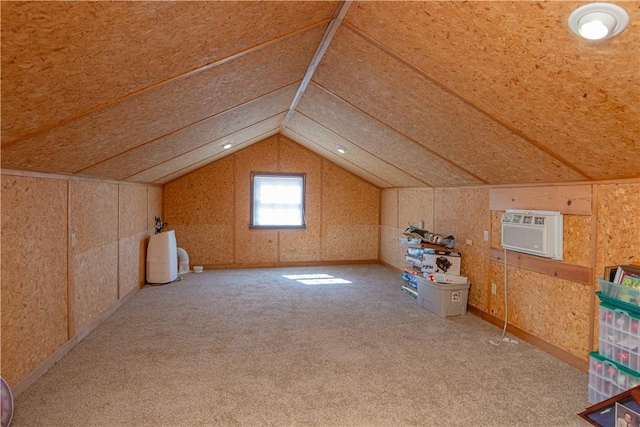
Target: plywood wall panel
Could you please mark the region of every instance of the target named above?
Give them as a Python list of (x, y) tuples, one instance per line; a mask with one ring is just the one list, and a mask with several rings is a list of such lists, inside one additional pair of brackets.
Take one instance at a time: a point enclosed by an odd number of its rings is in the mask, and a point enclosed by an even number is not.
[[(532, 145), (527, 141), (417, 72), (392, 57), (347, 29), (339, 29), (314, 76), (313, 81), (333, 92), (338, 96), (381, 121), (392, 124), (396, 130), (449, 160), (464, 166), (466, 170), (488, 183), (577, 181), (584, 177)], [(345, 56), (352, 60), (344, 61)]]
[(70, 190), (71, 236), (75, 235), (75, 245), (72, 249), (70, 263), (71, 278), (70, 295), (70, 330), (72, 335), (79, 332), (118, 299), (118, 215), (118, 184), (82, 181), (70, 181)]
[(147, 187), (142, 185), (137, 185), (119, 184), (119, 238), (127, 237), (147, 231), (148, 218), (147, 217), (147, 207), (148, 203), (147, 196)]
[(323, 28), (315, 27), (213, 68), (181, 78), (153, 88), (72, 121), (3, 148), (2, 165), (6, 167), (39, 171), (76, 172), (167, 134), (300, 80), (304, 75), (313, 54), (323, 34)]
[[(592, 288), (580, 284), (550, 277), (522, 269), (508, 267), (508, 288), (509, 322), (539, 338), (556, 346), (583, 360), (588, 359), (589, 311), (584, 308), (589, 306), (589, 300), (592, 296)], [(501, 319), (504, 315), (504, 300), (502, 291), (504, 270), (501, 263), (491, 263), (491, 281), (498, 284), (499, 291), (492, 299), (490, 312)]]
[(122, 299), (132, 292), (143, 287), (146, 282), (146, 252), (150, 234), (147, 231), (118, 239), (118, 298)]
[(235, 210), (235, 240), (236, 252), (235, 261), (241, 263), (254, 263), (258, 261), (265, 263), (278, 263), (278, 232), (271, 230), (253, 230), (249, 229), (250, 221), (250, 200), (251, 172), (278, 172), (278, 137), (274, 136), (234, 154), (235, 166), (234, 182), (236, 195)]
[(163, 218), (163, 207), (162, 198), (163, 188), (159, 186), (147, 186), (147, 198), (148, 202), (147, 209), (147, 228), (152, 234), (155, 233), (155, 217)]
[(338, 260), (355, 260), (378, 259), (379, 245), (378, 229), (379, 225), (380, 189), (360, 179), (348, 172), (323, 159), (323, 198), (322, 202), (323, 210), (322, 222), (323, 244), (323, 260), (329, 261)]
[(637, 176), (637, 160), (632, 156), (615, 157), (610, 154), (615, 152), (637, 153), (639, 149), (637, 136), (640, 131), (640, 67), (628, 65), (639, 63), (640, 10), (637, 2), (624, 2), (623, 6), (630, 15), (630, 26), (623, 34), (604, 43), (590, 43), (579, 39), (563, 24), (580, 2), (356, 2), (344, 20), (419, 68), (425, 73), (483, 110), (518, 129), (541, 146), (574, 165), (594, 179), (619, 178)]
[(73, 311), (71, 315), (72, 320), (70, 328), (72, 334), (78, 333), (104, 312), (118, 300), (118, 269), (113, 267), (118, 265), (118, 240), (102, 245), (95, 245), (90, 249), (83, 252), (74, 252), (72, 260), (73, 266), (73, 300), (71, 304)]
[(164, 221), (168, 222), (168, 229), (175, 229), (178, 245), (187, 251), (191, 265), (214, 264), (228, 264), (233, 262), (233, 225), (235, 216), (234, 211), (234, 157), (227, 157), (164, 185)]
[(592, 185), (564, 185), (562, 186), (542, 186), (520, 187), (491, 188), (490, 192), (490, 209), (495, 210), (522, 209), (558, 211), (564, 214), (579, 215), (592, 215)]
[(418, 227), (418, 222), (423, 221), (423, 229), (434, 232), (434, 211), (433, 207), (434, 199), (434, 190), (431, 188), (403, 188), (398, 190), (398, 204), (399, 208), (398, 215), (398, 227), (403, 230), (410, 225)]
[(594, 191), (597, 214), (596, 249), (596, 260), (595, 271), (596, 277), (603, 277), (604, 266), (626, 264), (632, 261), (640, 261), (640, 221), (637, 216), (640, 211), (640, 182), (631, 184), (610, 184), (596, 185)]
[(150, 233), (148, 229), (148, 186), (128, 184), (119, 184), (119, 228), (118, 267), (118, 297), (122, 298), (134, 290), (142, 287), (145, 283), (146, 247)]
[[(43, 125), (59, 122), (94, 107), (174, 77), (305, 27), (328, 20), (336, 7), (337, 2), (187, 2), (167, 3), (145, 2), (57, 2), (53, 3), (3, 2), (2, 7), (2, 30), (3, 50), (21, 53), (2, 57), (3, 81), (3, 112), (2, 141), (11, 140)], [(143, 57), (144, 61), (134, 61)]]
[(81, 253), (102, 245), (117, 241), (118, 237), (118, 188), (117, 184), (84, 181), (69, 181), (70, 188), (71, 234), (75, 234), (75, 245), (73, 249), (73, 253)]
[[(485, 230), (489, 230), (491, 226), (491, 213), (489, 209), (489, 190), (485, 188), (477, 189), (435, 189), (434, 194), (434, 232), (444, 236), (452, 234), (456, 240), (456, 250), (462, 254), (461, 267), (462, 275), (467, 276), (472, 285), (469, 294), (470, 304), (485, 310), (488, 306), (488, 299), (490, 284), (488, 280), (489, 276), (489, 242), (483, 239)], [(467, 240), (471, 240), (471, 245), (467, 244)]]
[(322, 196), (322, 162), (319, 156), (287, 138), (279, 134), (278, 139), (278, 166), (279, 172), (294, 173), (305, 173), (305, 216), (306, 228), (302, 230), (284, 230), (279, 232), (279, 262), (316, 261), (321, 260), (321, 228), (322, 208), (321, 204)]
[(563, 218), (563, 262), (565, 263), (590, 267), (591, 263), (592, 241), (591, 243), (592, 225), (592, 217), (588, 216), (564, 215)]
[[(295, 113), (287, 124), (287, 128), (299, 135), (305, 135), (305, 138), (324, 150), (325, 156), (331, 160), (330, 154), (337, 154), (336, 145), (341, 145), (348, 149), (348, 153), (342, 156), (344, 166), (348, 171), (365, 170), (370, 174), (387, 183), (385, 186), (425, 186), (425, 183), (407, 173), (402, 169), (391, 164), (375, 156), (344, 139), (327, 128), (301, 114)], [(291, 135), (291, 138), (299, 142), (299, 138)]]
[(400, 227), (398, 219), (399, 209), (399, 189), (383, 189), (381, 192), (381, 226), (384, 226), (392, 228), (396, 228)]
[[(128, 178), (131, 181), (154, 182), (167, 182), (178, 177), (241, 149), (265, 138), (265, 134), (273, 134), (278, 131), (286, 113), (282, 113), (255, 123), (250, 126), (219, 139), (150, 168)], [(230, 140), (234, 142), (234, 146), (228, 150), (224, 150), (221, 146)]]
[(67, 328), (67, 183), (62, 180), (50, 180), (2, 175), (2, 233), (1, 237), (2, 251), (2, 350), (1, 355), (2, 375), (10, 386), (14, 386), (49, 357), (68, 339)]
[[(299, 83), (297, 83), (267, 94), (236, 107), (199, 122), (109, 159), (82, 171), (83, 174), (122, 179), (126, 178), (187, 153), (195, 151), (217, 141), (223, 137), (238, 143), (245, 141), (232, 134), (288, 110)], [(223, 152), (222, 143), (215, 145), (216, 155)]]
[[(474, 184), (481, 184), (480, 180), (430, 151), (425, 149), (423, 145), (411, 140), (375, 119), (365, 114), (319, 86), (312, 83), (307, 89), (298, 106), (297, 111), (336, 133), (349, 142), (370, 154), (404, 171), (413, 177), (421, 181), (421, 186), (448, 186)], [(416, 185), (407, 181), (404, 186)], [(358, 161), (360, 156), (354, 156)]]

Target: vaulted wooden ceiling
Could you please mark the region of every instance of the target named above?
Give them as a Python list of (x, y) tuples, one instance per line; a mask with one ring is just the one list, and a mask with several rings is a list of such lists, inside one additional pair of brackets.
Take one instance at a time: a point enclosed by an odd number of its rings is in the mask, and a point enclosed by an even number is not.
[[(605, 180), (640, 176), (640, 2), (618, 2), (630, 14), (630, 25), (619, 37), (599, 42), (583, 41), (568, 30), (567, 16), (583, 2), (567, 1), (541, 2), (328, 2), (276, 1), (260, 2), (23, 2), (3, 1), (2, 6), (2, 168), (72, 174), (138, 182), (164, 183), (279, 132), (380, 187), (436, 186)], [(337, 144), (347, 148), (347, 154), (338, 154)]]

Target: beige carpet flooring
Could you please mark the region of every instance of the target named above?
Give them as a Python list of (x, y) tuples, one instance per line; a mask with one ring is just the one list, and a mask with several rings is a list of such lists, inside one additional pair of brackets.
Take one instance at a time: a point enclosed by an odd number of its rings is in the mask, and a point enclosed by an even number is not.
[[(141, 290), (17, 399), (13, 426), (486, 426), (586, 426), (576, 414), (589, 406), (587, 399), (588, 375), (525, 343), (492, 346), (488, 340), (498, 340), (502, 330), (472, 315), (440, 318), (423, 309), (401, 291), (399, 273), (379, 265), (213, 271), (185, 275), (183, 281)], [(353, 282), (348, 284), (305, 285), (282, 275), (324, 273)]]

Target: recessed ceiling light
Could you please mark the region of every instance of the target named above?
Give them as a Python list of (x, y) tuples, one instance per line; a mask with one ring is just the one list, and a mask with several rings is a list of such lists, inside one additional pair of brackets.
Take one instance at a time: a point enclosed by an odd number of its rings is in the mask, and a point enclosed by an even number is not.
[(569, 26), (574, 33), (588, 40), (598, 40), (610, 38), (622, 32), (628, 24), (629, 20), (627, 12), (619, 6), (609, 3), (594, 3), (579, 7), (570, 16), (568, 22)]
[(232, 144), (229, 142), (226, 143), (221, 147), (226, 150), (227, 149), (228, 149), (232, 147)]
[(340, 145), (336, 145), (336, 148), (339, 153), (344, 154), (348, 152), (348, 149)]

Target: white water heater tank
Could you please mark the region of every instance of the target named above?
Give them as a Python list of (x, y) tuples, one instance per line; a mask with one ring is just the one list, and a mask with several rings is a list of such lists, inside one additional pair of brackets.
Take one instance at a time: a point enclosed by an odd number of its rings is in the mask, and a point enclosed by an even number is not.
[(178, 276), (177, 249), (175, 234), (174, 230), (152, 235), (149, 241), (147, 251), (146, 279), (147, 283), (160, 284), (168, 283), (176, 280)]

